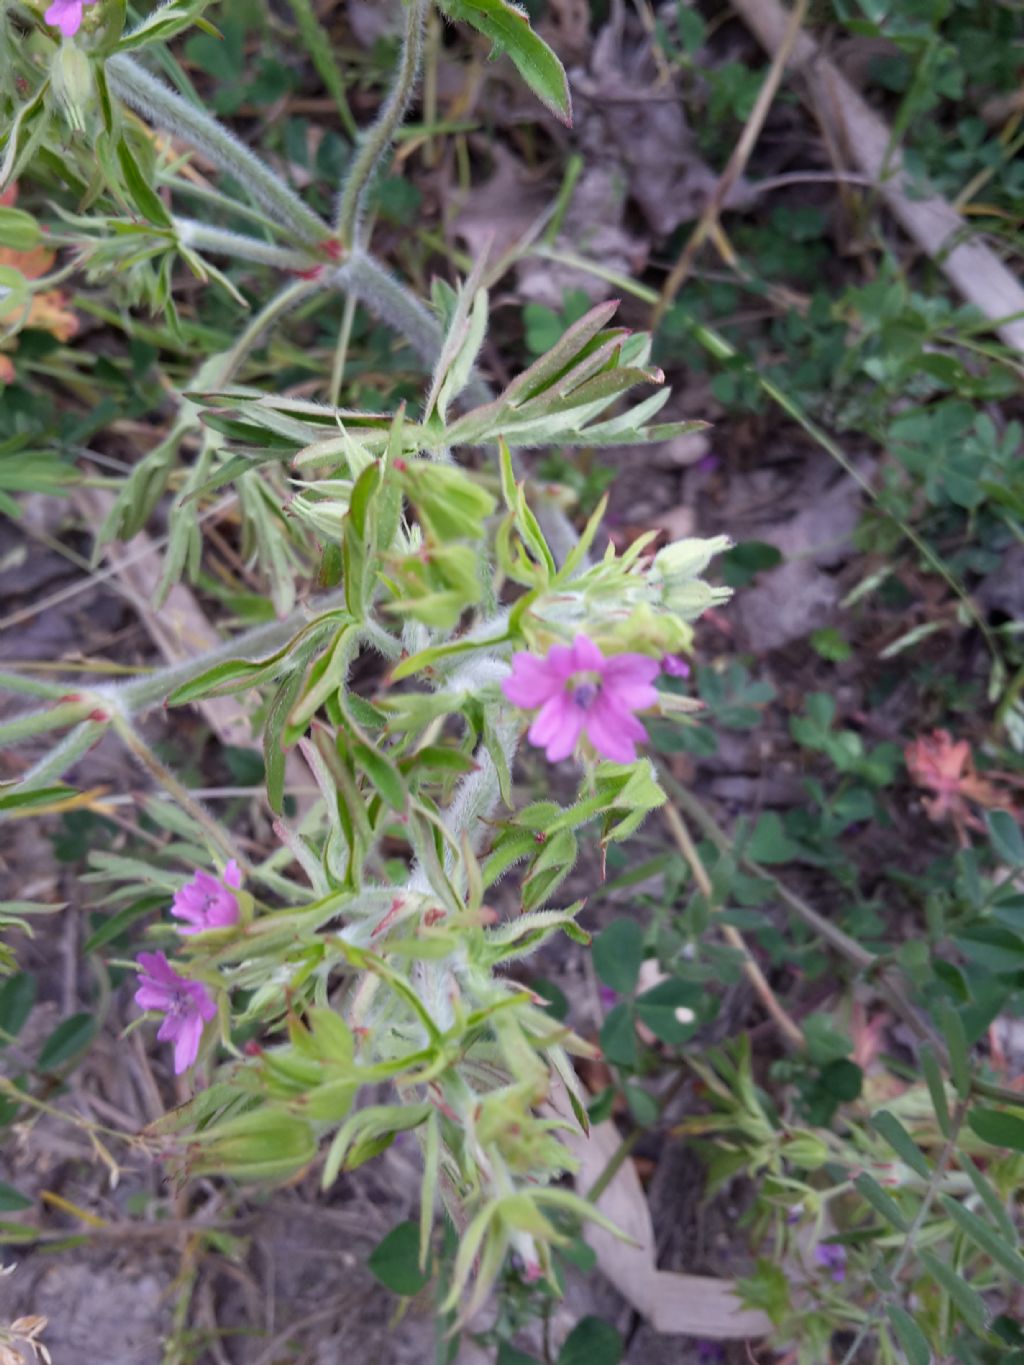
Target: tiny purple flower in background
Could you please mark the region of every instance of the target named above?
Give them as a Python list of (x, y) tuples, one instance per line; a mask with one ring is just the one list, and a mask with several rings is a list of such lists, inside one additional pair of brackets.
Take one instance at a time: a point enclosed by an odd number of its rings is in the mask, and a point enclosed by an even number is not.
[(507, 700), (524, 709), (541, 708), (528, 731), (528, 740), (544, 750), (550, 763), (569, 757), (584, 733), (599, 754), (615, 762), (632, 762), (636, 757), (636, 743), (647, 739), (644, 727), (633, 713), (654, 705), (658, 698), (653, 683), (661, 667), (658, 661), (639, 654), (625, 653), (606, 658), (595, 644), (584, 635), (577, 635), (572, 646), (553, 645), (544, 659), (522, 652), (513, 655), (513, 672), (501, 685)]
[[(239, 920), (239, 910), (237, 898), (219, 880), (199, 869), (193, 879), (175, 894), (171, 908), (171, 914), (188, 922), (178, 928), (183, 935), (190, 935), (206, 930), (231, 926)], [(224, 871), (224, 882), (237, 890), (241, 885), (241, 874), (236, 862), (231, 860)]]
[(174, 1074), (180, 1074), (193, 1064), (197, 1056), (204, 1024), (215, 1017), (218, 1008), (204, 984), (180, 976), (171, 966), (164, 953), (139, 953), (138, 962), (142, 970), (139, 977), (139, 987), (135, 994), (135, 1002), (142, 1010), (155, 1010), (166, 1015), (157, 1033), (158, 1040), (174, 1042)]
[(45, 21), (52, 26), (58, 28), (65, 38), (70, 38), (76, 34), (82, 23), (84, 5), (94, 3), (96, 0), (54, 0), (43, 16)]
[(718, 1365), (726, 1359), (724, 1346), (719, 1342), (706, 1339), (700, 1339), (696, 1343), (698, 1365)]
[(661, 669), (666, 675), (676, 678), (688, 678), (691, 671), (690, 666), (686, 661), (676, 656), (666, 655), (661, 661)]
[(611, 987), (606, 985), (600, 984), (598, 987), (598, 996), (603, 1007), (607, 1010), (612, 1009), (619, 999), (618, 992)]
[(823, 1268), (831, 1272), (831, 1279), (836, 1283), (841, 1283), (845, 1280), (847, 1256), (845, 1247), (839, 1244), (821, 1244), (816, 1247), (814, 1255), (817, 1263)]

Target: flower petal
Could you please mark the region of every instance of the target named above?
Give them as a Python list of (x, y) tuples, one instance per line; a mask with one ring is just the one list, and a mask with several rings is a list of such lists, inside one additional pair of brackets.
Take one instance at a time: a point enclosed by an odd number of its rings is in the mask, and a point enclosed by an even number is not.
[(138, 953), (137, 962), (145, 974), (152, 978), (154, 984), (162, 984), (172, 987), (176, 987), (182, 978), (174, 971), (163, 952), (150, 953), (146, 952)]
[(65, 37), (72, 37), (78, 30), (82, 21), (83, 0), (55, 0), (45, 12), (44, 18), (47, 23), (58, 28)]
[(193, 1064), (197, 1056), (203, 1029), (203, 1022), (199, 1015), (190, 1015), (181, 1020), (181, 1030), (176, 1039), (174, 1049), (174, 1071), (177, 1076)]
[(641, 723), (627, 711), (620, 710), (604, 694), (586, 716), (585, 730), (588, 738), (598, 752), (613, 762), (628, 763), (636, 759), (635, 742), (646, 739), (646, 731)]
[(575, 707), (570, 697), (562, 690), (546, 702), (534, 720), (528, 732), (529, 742), (538, 747), (545, 747), (564, 729), (571, 728), (573, 721), (573, 715), (579, 708)]
[(541, 706), (549, 697), (562, 688), (563, 682), (547, 665), (547, 661), (525, 653), (518, 653), (513, 656), (513, 673), (500, 684), (506, 698), (515, 705), (527, 709)]
[(604, 678), (603, 694), (613, 700), (615, 704), (631, 711), (646, 709), (656, 704), (658, 695), (653, 683), (660, 670), (659, 662), (641, 655), (625, 654), (613, 658), (607, 661)]
[(582, 671), (603, 673), (607, 662), (599, 647), (586, 635), (578, 634), (574, 640), (572, 648), (574, 671)]
[(577, 707), (572, 707), (561, 727), (547, 745), (546, 756), (549, 762), (558, 762), (568, 757), (575, 750), (584, 727), (585, 713)]
[(227, 862), (224, 873), (224, 881), (231, 887), (238, 889), (242, 886), (242, 874), (240, 869), (236, 860), (232, 859)]
[(550, 648), (544, 661), (553, 676), (564, 682), (580, 667), (575, 661), (575, 648), (559, 645), (555, 645)]
[(134, 996), (135, 1003), (143, 1011), (152, 1010), (165, 1011), (168, 1007), (172, 993), (171, 988), (153, 982), (147, 978), (142, 978), (141, 983)]
[(186, 984), (186, 989), (192, 1001), (197, 1014), (207, 1021), (215, 1017), (217, 1010), (215, 1002), (206, 987), (200, 982), (191, 981)]
[(538, 715), (528, 733), (528, 738), (531, 743), (546, 750), (548, 761), (555, 762), (566, 757), (574, 750), (583, 727), (584, 714), (580, 708), (574, 705), (570, 697), (564, 691), (547, 702)]

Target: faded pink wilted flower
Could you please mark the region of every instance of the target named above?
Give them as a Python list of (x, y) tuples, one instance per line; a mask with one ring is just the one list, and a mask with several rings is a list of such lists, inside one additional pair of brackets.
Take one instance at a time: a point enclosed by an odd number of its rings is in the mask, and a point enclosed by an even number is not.
[(174, 1042), (174, 1074), (180, 1074), (193, 1064), (197, 1056), (204, 1024), (215, 1017), (217, 1010), (214, 1000), (204, 985), (181, 976), (172, 968), (164, 953), (139, 953), (138, 962), (142, 970), (134, 1000), (142, 1010), (155, 1010), (166, 1015), (157, 1033), (158, 1040)]
[(652, 683), (660, 670), (659, 661), (630, 652), (606, 658), (588, 637), (578, 634), (571, 646), (554, 645), (543, 659), (522, 651), (513, 656), (513, 673), (501, 683), (504, 694), (511, 703), (525, 709), (541, 708), (528, 731), (529, 742), (545, 749), (548, 760), (555, 763), (572, 753), (583, 733), (600, 754), (615, 762), (632, 762), (636, 757), (635, 743), (646, 739), (646, 731), (633, 713), (654, 705), (658, 695)]
[[(238, 900), (223, 883), (200, 869), (193, 879), (175, 894), (171, 908), (171, 914), (188, 922), (178, 927), (182, 935), (190, 935), (210, 929), (227, 927), (236, 923), (239, 917)], [(231, 888), (240, 889), (242, 878), (237, 864), (232, 858), (226, 866), (223, 879)]]
[(76, 34), (82, 23), (84, 5), (95, 3), (95, 0), (54, 0), (44, 15), (45, 22), (60, 30), (64, 37), (69, 38)]

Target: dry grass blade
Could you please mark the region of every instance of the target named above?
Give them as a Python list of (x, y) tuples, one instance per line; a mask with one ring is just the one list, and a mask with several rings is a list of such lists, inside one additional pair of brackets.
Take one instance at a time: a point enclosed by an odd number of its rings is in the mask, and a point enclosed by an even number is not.
[[(995, 254), (979, 241), (965, 240), (970, 230), (965, 219), (942, 197), (914, 198), (899, 152), (891, 153), (891, 131), (808, 35), (800, 33), (793, 45), (790, 62), (801, 69), (817, 113), (840, 147), (845, 148), (863, 174), (878, 185), (880, 195), (906, 232), (938, 265), (961, 296), (993, 322), (996, 331), (1004, 343), (1024, 355), (1024, 315), (1024, 287)], [(776, 0), (732, 0), (732, 6), (770, 54), (782, 52), (792, 18)]]
[[(767, 1012), (774, 1021), (788, 1044), (800, 1051), (806, 1049), (806, 1041), (802, 1032), (782, 1006), (742, 936), (732, 925), (722, 924), (721, 931), (728, 944), (743, 956), (744, 972)], [(668, 801), (661, 810), (673, 838), (690, 867), (700, 890), (711, 907), (715, 909), (713, 888), (707, 872), (677, 807)]]
[(693, 231), (679, 259), (668, 276), (652, 315), (652, 329), (656, 328), (690, 273), (698, 251), (709, 236), (715, 237), (720, 212), (730, 190), (744, 170), (759, 136), (782, 79), (787, 61), (797, 42), (801, 26), (809, 5), (809, 0), (797, 0), (777, 46), (769, 72), (760, 89), (753, 108), (726, 166)]

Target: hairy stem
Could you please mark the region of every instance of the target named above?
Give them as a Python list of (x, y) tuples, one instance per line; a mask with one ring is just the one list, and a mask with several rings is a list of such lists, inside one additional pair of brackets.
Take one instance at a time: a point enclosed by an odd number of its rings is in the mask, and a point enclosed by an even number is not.
[(328, 238), (329, 230), (323, 222), (276, 173), (222, 125), (204, 111), (192, 105), (126, 55), (122, 54), (108, 58), (105, 69), (110, 86), (124, 101), (154, 124), (183, 138), (221, 169), (232, 175), (284, 227), (298, 240), (309, 245), (318, 245)]
[(429, 309), (412, 294), (373, 257), (364, 251), (357, 249), (345, 264), (336, 271), (333, 278), (337, 288), (349, 291), (383, 321), (406, 339), (427, 366), (432, 367), (444, 343), (441, 328)]
[(228, 257), (233, 260), (242, 260), (276, 267), (283, 270), (306, 270), (316, 264), (316, 258), (306, 251), (284, 247), (225, 229), (208, 226), (193, 219), (174, 217), (174, 227), (181, 246)]
[(400, 64), (390, 92), (377, 120), (365, 135), (341, 188), (335, 227), (338, 238), (348, 247), (355, 245), (366, 192), (402, 121), (417, 82), (422, 61), (424, 24), (430, 0), (408, 0)]

